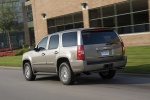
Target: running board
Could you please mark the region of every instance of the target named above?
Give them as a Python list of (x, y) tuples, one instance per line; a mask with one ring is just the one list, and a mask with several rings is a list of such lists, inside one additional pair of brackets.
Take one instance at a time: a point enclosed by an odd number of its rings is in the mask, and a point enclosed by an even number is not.
[(36, 72), (38, 73), (34, 73), (34, 75), (57, 75), (57, 73), (53, 73), (41, 72)]

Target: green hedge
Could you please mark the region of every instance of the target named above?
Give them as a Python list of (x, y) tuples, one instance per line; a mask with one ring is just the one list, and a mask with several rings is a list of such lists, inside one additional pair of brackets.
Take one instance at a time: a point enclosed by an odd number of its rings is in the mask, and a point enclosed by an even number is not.
[(19, 49), (14, 52), (14, 56), (17, 56), (22, 55), (26, 52), (30, 50), (27, 48), (21, 48), (23, 49)]

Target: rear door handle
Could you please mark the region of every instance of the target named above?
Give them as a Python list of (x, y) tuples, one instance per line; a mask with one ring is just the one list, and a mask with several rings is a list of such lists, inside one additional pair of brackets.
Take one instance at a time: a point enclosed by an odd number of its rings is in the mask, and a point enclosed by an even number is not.
[(58, 54), (60, 52), (56, 51), (55, 50), (54, 54)]
[(45, 53), (42, 53), (42, 56), (45, 56)]

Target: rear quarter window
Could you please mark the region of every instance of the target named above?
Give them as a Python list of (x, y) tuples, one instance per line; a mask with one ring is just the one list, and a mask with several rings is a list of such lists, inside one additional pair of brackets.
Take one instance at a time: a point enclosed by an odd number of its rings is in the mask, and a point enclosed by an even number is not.
[(62, 43), (63, 47), (77, 46), (77, 32), (70, 32), (68, 33), (63, 33), (62, 38)]
[(118, 43), (120, 41), (118, 36), (117, 35), (114, 31), (85, 31), (87, 32), (82, 32), (82, 37), (84, 46), (85, 45), (96, 44), (111, 43)]

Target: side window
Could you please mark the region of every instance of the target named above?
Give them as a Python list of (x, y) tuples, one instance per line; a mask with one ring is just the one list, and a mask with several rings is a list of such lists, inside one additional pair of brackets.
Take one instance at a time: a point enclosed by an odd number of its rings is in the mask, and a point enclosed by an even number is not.
[(49, 51), (51, 49), (57, 49), (59, 44), (59, 35), (54, 35), (50, 37), (49, 45), (49, 49), (48, 47)]
[(43, 50), (47, 49), (46, 48), (48, 37), (44, 37), (39, 43), (38, 45), (38, 49)]
[(62, 41), (63, 47), (76, 46), (77, 46), (77, 32), (72, 32), (68, 33), (64, 33), (62, 36)]

